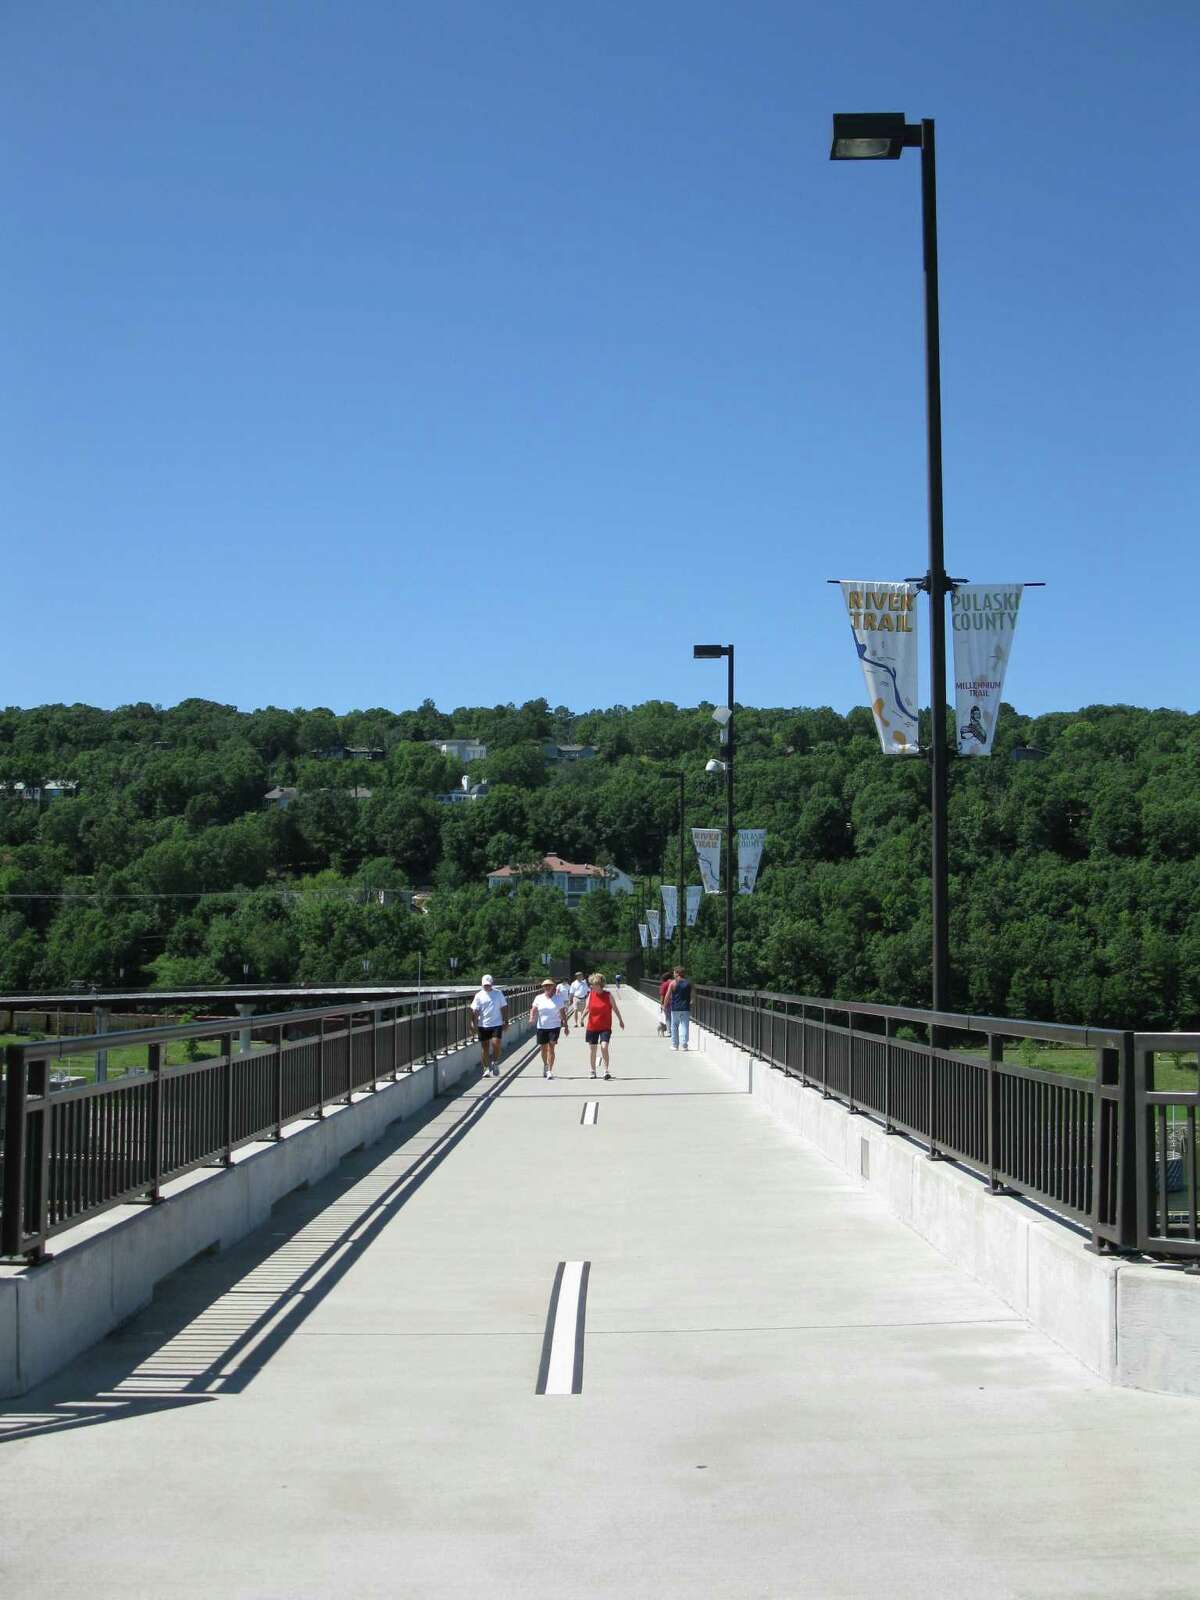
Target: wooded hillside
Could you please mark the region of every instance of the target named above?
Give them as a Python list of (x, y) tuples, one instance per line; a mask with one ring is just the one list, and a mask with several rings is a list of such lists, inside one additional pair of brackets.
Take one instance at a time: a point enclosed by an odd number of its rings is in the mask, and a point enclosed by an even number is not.
[[(0, 726), (0, 989), (162, 981), (305, 981), (379, 979), (416, 975), (447, 977), (452, 954), (465, 973), (528, 970), (543, 950), (632, 946), (630, 907), (620, 896), (595, 895), (574, 915), (551, 890), (487, 891), (485, 872), (549, 852), (676, 881), (678, 770), (686, 771), (686, 826), (722, 824), (723, 786), (702, 769), (718, 748), (710, 704), (687, 710), (662, 702), (576, 714), (545, 702), (441, 712), (429, 702), (404, 711), (237, 710), (195, 699), (166, 710), (143, 704), (106, 712), (81, 705), (5, 711)], [(1200, 1022), (1200, 716), (1100, 705), (1031, 719), (1004, 708), (993, 758), (952, 764), (950, 817), (953, 1004), (964, 1011), (1168, 1028)], [(737, 900), (735, 967), (739, 984), (922, 1005), (929, 995), (928, 769), (924, 759), (883, 758), (867, 710), (737, 709), (737, 823), (769, 831), (757, 893)], [(458, 787), (464, 770), (424, 740), (475, 735), (490, 748), (469, 773), (489, 781), (487, 797), (450, 806), (435, 797)], [(723, 926), (720, 901), (707, 898), (689, 944), (689, 966), (701, 980), (721, 974)], [(543, 740), (595, 745), (596, 759), (560, 764), (545, 759)], [(435, 890), (426, 916), (386, 893), (408, 886)], [(75, 782), (64, 798), (29, 800), (12, 786)], [(300, 791), (285, 810), (264, 803), (274, 785)], [(382, 760), (337, 758), (344, 748), (381, 749)], [(1037, 746), (1043, 760), (1011, 760), (1015, 745)]]

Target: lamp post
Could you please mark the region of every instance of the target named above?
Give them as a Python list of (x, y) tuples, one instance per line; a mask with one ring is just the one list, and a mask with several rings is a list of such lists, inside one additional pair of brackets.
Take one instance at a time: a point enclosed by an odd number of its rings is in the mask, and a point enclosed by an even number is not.
[(931, 755), (932, 889), (932, 1007), (936, 1012), (949, 1009), (948, 870), (947, 799), (948, 783), (948, 745), (946, 732), (945, 597), (950, 588), (944, 562), (942, 461), (936, 200), (935, 131), (932, 118), (910, 125), (902, 113), (834, 114), (831, 160), (898, 159), (904, 148), (919, 148), (921, 159), (925, 318), (929, 537), (929, 564), (924, 584), (930, 599), (930, 671), (932, 727)]
[(693, 659), (728, 658), (728, 688), (726, 705), (723, 716), (720, 709), (713, 715), (721, 724), (721, 737), (725, 750), (724, 765), (726, 784), (727, 833), (725, 857), (725, 987), (733, 987), (733, 898), (735, 885), (733, 820), (734, 816), (734, 738), (733, 723), (734, 689), (734, 645), (698, 644), (693, 647)]
[(682, 767), (678, 773), (679, 787), (679, 866), (676, 910), (679, 939), (679, 967), (685, 967), (685, 934), (686, 912), (685, 863), (685, 774)]

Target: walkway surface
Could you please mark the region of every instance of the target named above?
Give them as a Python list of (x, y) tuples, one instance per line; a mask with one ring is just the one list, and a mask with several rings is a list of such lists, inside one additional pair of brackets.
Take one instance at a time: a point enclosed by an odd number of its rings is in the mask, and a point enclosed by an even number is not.
[[(318, 1188), (293, 1196), (243, 1245), (176, 1273), (145, 1312), (51, 1382), (0, 1412), (0, 1592), (27, 1600), (45, 1597), (360, 1597), (773, 1597), (1188, 1597), (1200, 1591), (1194, 1520), (1200, 1471), (1200, 1406), (1106, 1387), (889, 1215), (880, 1202), (760, 1110), (700, 1053), (677, 1054), (655, 1037), (650, 1007), (628, 994), (610, 1082), (590, 1082), (581, 1038), (565, 1041), (553, 1084), (521, 1048), (498, 1080), (478, 1080), (351, 1159)], [(557, 1267), (567, 1262), (557, 1300), (557, 1342), (545, 1337)], [(568, 1390), (581, 1371), (581, 1393), (536, 1393), (539, 1377)], [(587, 1284), (582, 1338), (572, 1336), (581, 1280)]]

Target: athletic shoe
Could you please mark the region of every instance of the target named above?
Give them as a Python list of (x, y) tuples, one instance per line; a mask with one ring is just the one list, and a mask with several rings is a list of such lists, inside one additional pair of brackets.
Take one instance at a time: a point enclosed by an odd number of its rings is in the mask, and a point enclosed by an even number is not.
[(546, 1074), (547, 1080), (554, 1080), (555, 1075), (552, 1071)]
[(610, 1072), (606, 1071), (603, 1076), (605, 1080), (609, 1080), (612, 1076)]
[(590, 1074), (591, 1079), (595, 1079), (597, 1076), (597, 1072), (593, 1069)]

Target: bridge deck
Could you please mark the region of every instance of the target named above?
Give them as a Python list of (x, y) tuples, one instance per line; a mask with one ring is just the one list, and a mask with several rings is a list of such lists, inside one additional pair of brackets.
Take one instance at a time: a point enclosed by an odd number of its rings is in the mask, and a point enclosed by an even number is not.
[[(762, 1113), (700, 1054), (677, 1055), (654, 1036), (650, 1008), (627, 992), (611, 1082), (590, 1083), (579, 1036), (564, 1042), (554, 1084), (519, 1050), (499, 1080), (478, 1080), (346, 1163), (320, 1187), (292, 1197), (243, 1245), (177, 1273), (136, 1321), (0, 1416), (0, 1574), (12, 1595), (289, 1597), (604, 1596), (840, 1597), (1193, 1595), (1193, 1491), (1200, 1465), (1200, 1415), (1189, 1402), (1107, 1388), (886, 1213), (879, 1201)], [(580, 1394), (536, 1394), (557, 1263), (589, 1262)], [(555, 1350), (550, 1375), (572, 1374), (573, 1347)], [(568, 1272), (559, 1311), (572, 1309)]]

